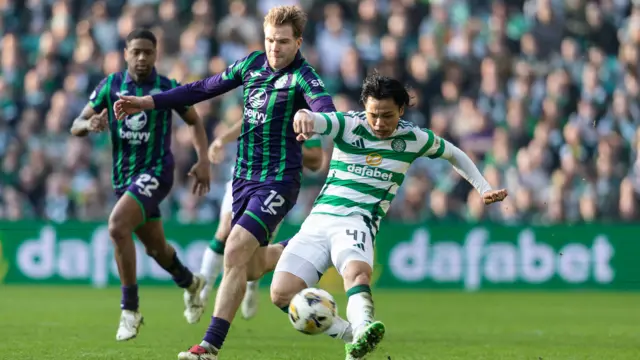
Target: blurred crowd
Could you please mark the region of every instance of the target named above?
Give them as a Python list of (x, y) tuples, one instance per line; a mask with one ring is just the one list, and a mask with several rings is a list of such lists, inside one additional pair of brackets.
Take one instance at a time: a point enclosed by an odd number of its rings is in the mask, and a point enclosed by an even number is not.
[[(1, 67), (0, 77), (0, 219), (105, 220), (115, 200), (110, 182), (111, 156), (108, 134), (76, 139), (69, 135), (69, 126), (87, 102), (88, 95), (105, 74), (124, 70), (124, 36), (137, 26), (150, 27), (159, 39), (158, 70), (185, 84), (221, 71), (231, 62), (263, 47), (262, 17), (274, 5), (297, 4), (309, 11), (309, 21), (304, 37), (303, 54), (319, 71), (339, 110), (361, 109), (358, 99), (362, 78), (373, 68), (408, 83), (415, 101), (405, 118), (452, 141), (471, 156), (494, 188), (506, 187), (511, 195), (501, 204), (484, 207), (478, 194), (443, 161), (423, 159), (414, 165), (388, 216), (395, 221), (416, 222), (434, 220), (477, 222), (544, 223), (635, 220), (640, 210), (640, 161), (635, 150), (640, 149), (640, 6), (625, 0), (354, 0), (332, 1), (307, 0), (0, 0)], [(190, 194), (186, 172), (195, 159), (188, 131), (181, 120), (175, 118), (173, 146), (177, 164), (175, 186), (162, 208), (164, 217), (186, 223), (215, 221), (236, 149), (230, 146), (226, 165), (214, 167), (212, 192), (202, 199)], [(195, 106), (207, 124), (210, 140), (228, 123), (242, 117), (241, 93), (237, 91)], [(306, 216), (327, 172), (305, 175), (304, 188), (289, 221), (299, 222)], [(325, 144), (329, 156), (332, 144)]]

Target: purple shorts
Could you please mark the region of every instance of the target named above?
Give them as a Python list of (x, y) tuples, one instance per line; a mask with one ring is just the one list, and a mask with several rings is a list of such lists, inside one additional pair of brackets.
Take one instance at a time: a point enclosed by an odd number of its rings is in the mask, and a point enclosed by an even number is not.
[(125, 193), (134, 198), (139, 205), (143, 213), (144, 222), (161, 218), (160, 205), (171, 189), (173, 185), (173, 171), (167, 171), (158, 176), (151, 170), (147, 172), (138, 174), (133, 177), (130, 185), (126, 188), (116, 190), (116, 195), (119, 200)]
[(232, 227), (238, 224), (254, 235), (262, 247), (268, 245), (272, 234), (279, 224), (296, 203), (300, 187), (298, 183), (288, 182), (260, 182), (236, 178), (233, 178)]

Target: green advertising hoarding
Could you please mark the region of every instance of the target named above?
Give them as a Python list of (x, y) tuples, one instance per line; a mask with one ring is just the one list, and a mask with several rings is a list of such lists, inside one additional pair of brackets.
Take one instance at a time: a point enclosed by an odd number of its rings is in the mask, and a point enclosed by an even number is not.
[[(375, 286), (379, 288), (458, 289), (473, 291), (488, 289), (587, 289), (640, 290), (640, 265), (637, 261), (640, 254), (640, 243), (634, 236), (640, 232), (640, 226), (626, 225), (601, 225), (534, 227), (512, 227), (495, 225), (433, 224), (410, 225), (385, 223), (376, 240), (376, 266), (374, 274)], [(90, 284), (97, 287), (119, 284), (111, 243), (106, 224), (86, 223), (51, 224), (34, 222), (0, 222), (0, 281), (9, 284)], [(183, 262), (191, 269), (197, 271), (205, 248), (215, 229), (215, 225), (184, 225), (170, 223), (165, 225), (167, 237), (177, 250)], [(143, 246), (137, 242), (138, 278), (140, 284), (171, 284), (170, 276), (146, 255)], [(341, 289), (340, 277), (332, 270), (323, 277), (322, 286), (331, 289)], [(298, 227), (284, 224), (278, 237), (284, 239), (295, 234)], [(261, 284), (269, 284), (270, 275)]]

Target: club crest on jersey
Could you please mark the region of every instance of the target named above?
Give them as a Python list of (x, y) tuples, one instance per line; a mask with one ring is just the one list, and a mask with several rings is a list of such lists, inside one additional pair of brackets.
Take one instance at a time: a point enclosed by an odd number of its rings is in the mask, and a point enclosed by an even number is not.
[[(124, 121), (125, 126), (119, 128), (119, 135), (121, 139), (127, 140), (130, 145), (139, 145), (145, 143), (149, 141), (151, 135), (151, 131), (142, 131), (147, 123), (147, 115), (144, 111), (136, 114), (127, 116)], [(125, 127), (128, 129), (130, 130), (126, 130)]]
[(406, 144), (405, 140), (401, 139), (394, 139), (393, 141), (392, 139), (391, 146), (392, 150), (396, 152), (404, 152), (406, 148)]
[(286, 73), (285, 75), (281, 77), (276, 81), (274, 85), (275, 89), (280, 89), (284, 87), (288, 81), (289, 77)]
[(255, 89), (250, 93), (248, 101), (250, 106), (253, 108), (260, 108), (266, 103), (267, 95), (266, 91), (264, 89), (258, 88), (260, 89)]
[(381, 155), (377, 153), (370, 153), (372, 154), (368, 154), (365, 159), (366, 163), (370, 166), (376, 167), (380, 165), (381, 164), (383, 159)]
[(145, 112), (141, 112), (136, 114), (127, 116), (125, 120), (125, 123), (128, 128), (133, 131), (139, 131), (143, 129), (147, 122), (147, 116)]

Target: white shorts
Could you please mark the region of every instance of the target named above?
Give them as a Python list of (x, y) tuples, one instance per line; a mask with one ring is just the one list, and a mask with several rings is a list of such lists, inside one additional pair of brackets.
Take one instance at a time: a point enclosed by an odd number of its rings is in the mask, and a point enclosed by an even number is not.
[(220, 213), (220, 218), (224, 214), (228, 213), (232, 213), (233, 194), (232, 193), (232, 180), (230, 180), (226, 183), (225, 188), (225, 194), (224, 194), (221, 206)]
[(290, 240), (277, 264), (275, 272), (282, 271), (291, 273), (304, 280), (308, 287), (314, 286), (319, 280), (321, 276), (333, 264), (341, 276), (347, 264), (352, 261), (362, 261), (368, 263), (373, 270), (374, 256), (374, 247), (372, 235), (372, 231), (367, 225), (361, 215), (355, 215), (343, 217), (321, 214), (311, 214), (303, 223), (299, 232)]

